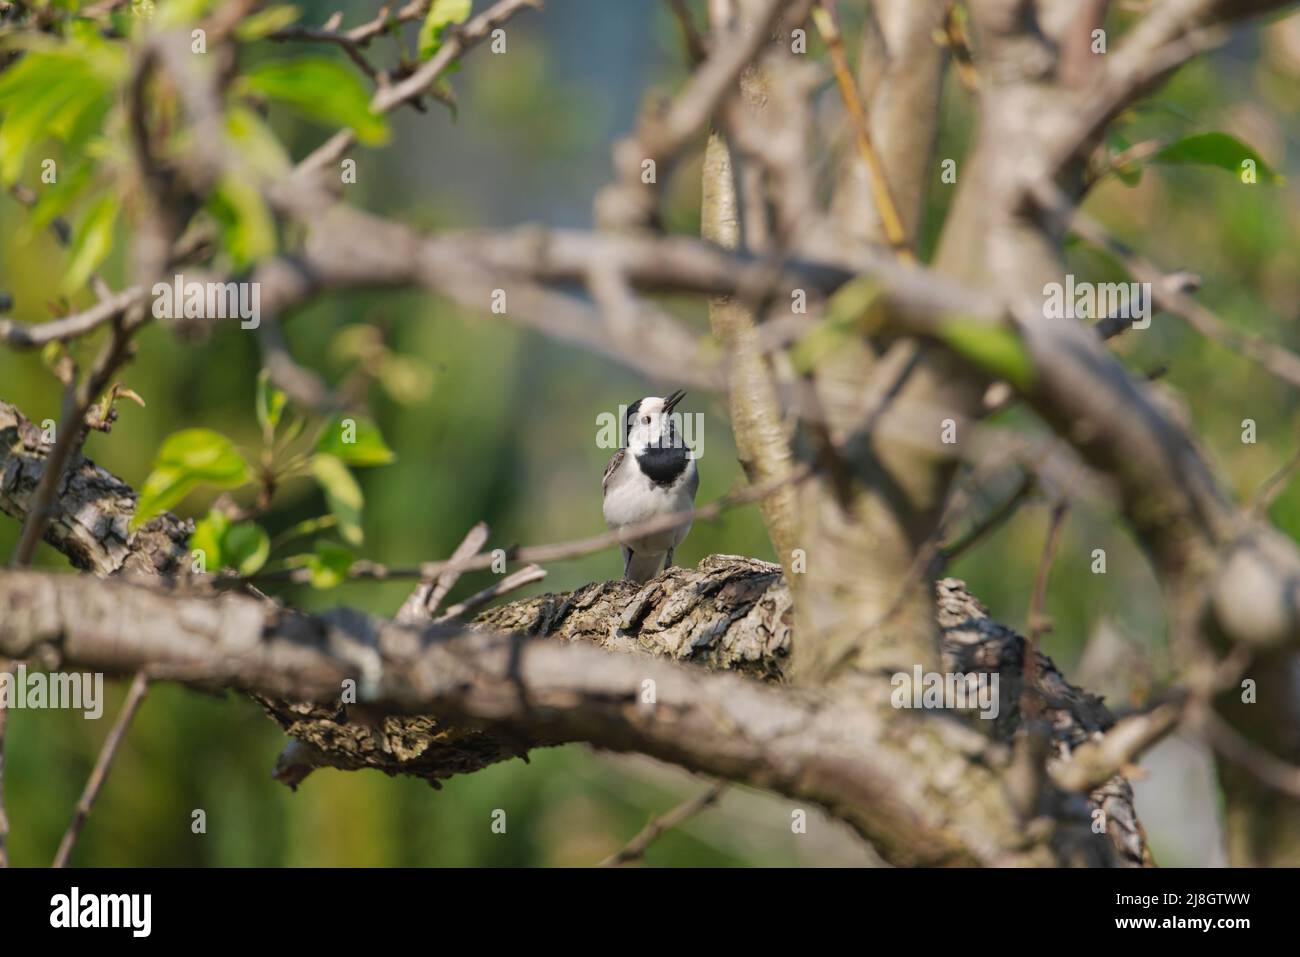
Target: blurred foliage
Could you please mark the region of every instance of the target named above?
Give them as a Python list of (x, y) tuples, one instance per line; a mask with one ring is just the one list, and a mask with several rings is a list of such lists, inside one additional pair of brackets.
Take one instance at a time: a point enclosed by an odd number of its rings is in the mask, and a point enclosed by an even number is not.
[[(324, 585), (350, 557), (334, 539), (342, 534), (361, 556), (396, 566), (447, 556), (476, 520), (491, 525), (490, 547), (568, 539), (600, 532), (599, 477), (609, 451), (595, 447), (596, 415), (673, 384), (645, 381), (595, 356), (421, 294), (344, 293), (320, 298), (285, 324), (290, 348), (302, 363), (361, 393), (394, 461), (348, 473), (364, 506), (354, 532), (334, 464), (285, 477), (255, 531), (211, 517), (220, 482), (188, 482), (175, 510), (204, 523), (203, 539), (231, 565), (278, 559), (277, 543), (313, 532), (321, 544), (295, 543)], [(285, 738), (248, 700), (159, 686), (151, 689), (74, 856), (78, 864), (353, 865), (590, 864), (615, 850), (654, 814), (706, 785), (641, 762), (611, 762), (577, 746), (543, 751), (431, 789), (421, 781), (321, 770), (293, 794), (268, 776)], [(359, 171), (345, 198), (425, 227), (501, 226), (535, 219), (562, 226), (590, 223), (591, 196), (610, 177), (610, 143), (630, 129), (648, 86), (669, 91), (684, 75), (677, 28), (659, 1), (548, 0), (546, 12), (511, 22), (509, 56), (472, 55), (451, 79), (460, 110), (401, 111), (385, 126), (357, 111), (360, 76), (337, 51), (254, 42), (247, 50), (247, 90), (265, 94), (269, 112), (233, 111), (228, 128), (257, 168), (270, 175), (344, 123), (386, 149), (354, 149)], [(1250, 146), (1262, 172), (1256, 185), (1222, 169), (1157, 163), (1105, 178), (1087, 204), (1092, 213), (1159, 264), (1204, 275), (1203, 299), (1233, 325), (1299, 349), (1300, 243), (1296, 114), (1300, 114), (1300, 28), (1292, 17), (1181, 72), (1154, 102), (1121, 118), (1116, 149), (1155, 138), (1169, 145), (1216, 130)], [(130, 194), (111, 187), (121, 159), (109, 90), (125, 67), (110, 54), (60, 65), (86, 76), (81, 94), (67, 102), (22, 107), (39, 77), (0, 73), (0, 114), (29, 108), (27, 141), (3, 144), (0, 177), (39, 191), (34, 212), (0, 198), (0, 291), (13, 296), (12, 317), (33, 322), (91, 303), (83, 278), (96, 270), (117, 288), (126, 277), (121, 216)], [(276, 399), (259, 390), (257, 340), (231, 322), (182, 338), (155, 322), (138, 337), (139, 357), (119, 375), (148, 405), (125, 405), (111, 434), (91, 433), (86, 453), (140, 489), (166, 460), (168, 437), (199, 428), (224, 437), (255, 473)], [(1249, 497), (1296, 446), (1296, 397), (1248, 362), (1201, 339), (1178, 320), (1160, 315), (1148, 331), (1126, 334), (1113, 346), (1134, 371), (1168, 368), (1157, 387), (1179, 395), (1205, 448), (1241, 497)], [(1071, 508), (1049, 589), (1047, 650), (1070, 675), (1091, 635), (1106, 626), (1153, 662), (1165, 658), (1157, 587), (1141, 554), (1108, 507), (1077, 503)], [(12, 714), (6, 779), (15, 861), (48, 863), (124, 690), (116, 686), (102, 722), (63, 712)], [(712, 811), (653, 845), (649, 864), (802, 864), (860, 860), (862, 852), (840, 829), (814, 823), (807, 840), (791, 840), (785, 804), (744, 795), (731, 812)], [(1048, 521), (1042, 495), (954, 568), (999, 619), (1022, 628)], [(721, 397), (691, 394), (683, 409), (705, 413), (700, 501), (713, 499), (741, 482)], [(36, 421), (58, 416), (59, 390), (39, 355), (0, 351), (0, 394)], [(677, 557), (685, 565), (715, 551), (773, 558), (755, 508), (696, 525)], [(236, 263), (253, 261), (277, 244), (241, 184), (227, 184), (213, 207)], [(285, 599), (310, 609), (341, 603), (391, 615), (412, 586), (408, 581), (283, 589)], [(937, 157), (961, 161), (975, 133), (972, 96), (950, 76)], [(689, 159), (665, 183), (665, 223), (684, 232), (699, 229), (699, 160)], [(618, 574), (618, 556), (604, 553), (553, 567), (538, 590), (560, 591)], [(1198, 863), (1179, 842), (1177, 807), (1141, 809), (1162, 864)], [(1118, 262), (1076, 243), (1068, 251), (1075, 275), (1097, 282), (1128, 280)], [(935, 164), (921, 247), (929, 257), (954, 191)], [(1270, 515), (1289, 534), (1300, 537), (1300, 482), (1279, 495)], [(430, 55), (445, 25), (409, 24), (402, 48)], [(1222, 161), (1224, 142), (1190, 141), (1173, 158)], [(1102, 689), (1122, 703), (1142, 687), (1140, 676), (1112, 673)], [(76, 225), (73, 251), (62, 250), (44, 225), (62, 213)], [(663, 304), (702, 331), (707, 327), (701, 303), (669, 298)], [(248, 40), (291, 20), (276, 7), (245, 33)], [(1007, 484), (995, 479), (975, 497), (976, 510), (994, 508)], [(301, 4), (297, 23), (321, 24), (335, 5)], [(1033, 417), (1013, 408), (999, 424), (1041, 432)], [(39, 185), (40, 159), (58, 161), (59, 183)], [(19, 528), (0, 522), (0, 555), (11, 552)], [(288, 54), (317, 60), (310, 73), (281, 66)], [(464, 577), (455, 595), (485, 587), (488, 573)], [(207, 811), (207, 834), (189, 832), (194, 808)], [(508, 834), (491, 833), (491, 812), (507, 811)], [(371, 16), (369, 5), (350, 3), (345, 24)], [(1244, 418), (1258, 423), (1258, 443), (1242, 444)], [(1094, 548), (1107, 551), (1106, 574), (1091, 573)], [(67, 568), (60, 555), (43, 548), (40, 565)], [(1007, 356), (1004, 343), (974, 342), (968, 347)], [(457, 3), (437, 4), (450, 23), (462, 15)], [(255, 483), (230, 493), (249, 506)], [(72, 345), (84, 361), (99, 342)], [(337, 464), (341, 450), (312, 447)]]

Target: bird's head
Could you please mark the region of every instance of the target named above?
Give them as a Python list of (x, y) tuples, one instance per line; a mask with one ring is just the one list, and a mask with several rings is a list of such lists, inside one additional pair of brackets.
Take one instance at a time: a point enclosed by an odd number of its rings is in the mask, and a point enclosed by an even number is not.
[(680, 433), (674, 422), (674, 410), (685, 394), (683, 390), (678, 390), (665, 397), (645, 397), (633, 403), (628, 407), (625, 424), (626, 444), (630, 451), (637, 453), (653, 448), (669, 448), (684, 447)]

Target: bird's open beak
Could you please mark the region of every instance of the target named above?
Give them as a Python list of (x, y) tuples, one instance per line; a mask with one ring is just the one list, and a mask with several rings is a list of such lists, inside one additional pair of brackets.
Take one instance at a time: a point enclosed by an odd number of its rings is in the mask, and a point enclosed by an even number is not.
[(666, 414), (672, 413), (675, 407), (685, 395), (685, 391), (679, 389), (664, 398), (663, 403), (663, 412)]

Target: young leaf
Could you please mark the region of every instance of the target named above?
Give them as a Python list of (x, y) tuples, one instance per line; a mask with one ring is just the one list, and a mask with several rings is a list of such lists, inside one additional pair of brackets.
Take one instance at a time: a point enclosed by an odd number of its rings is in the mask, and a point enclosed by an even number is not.
[[(1131, 159), (1122, 164), (1114, 166), (1113, 171), (1118, 179), (1126, 186), (1131, 187), (1135, 186), (1140, 182), (1143, 172), (1141, 163)], [(1120, 132), (1113, 130), (1107, 136), (1108, 145), (1116, 159), (1132, 146), (1131, 142)]]
[(63, 290), (68, 293), (74, 292), (82, 287), (111, 251), (114, 227), (119, 209), (119, 200), (116, 193), (106, 192), (88, 211), (73, 237), (70, 249), (70, 261), (62, 283)]
[(1278, 185), (1285, 181), (1253, 149), (1229, 134), (1215, 131), (1189, 136), (1170, 145), (1155, 154), (1151, 162), (1179, 165), (1196, 165), (1216, 167), (1241, 175), (1243, 161), (1253, 161), (1258, 181)]
[(249, 467), (229, 439), (210, 429), (194, 428), (174, 433), (165, 440), (155, 461), (153, 470), (145, 480), (131, 525), (132, 529), (137, 528), (154, 516), (178, 503), (199, 484), (204, 482), (227, 488), (243, 485), (249, 478)]
[(279, 423), (287, 400), (285, 393), (270, 384), (268, 371), (264, 369), (258, 375), (256, 397), (256, 415), (266, 441), (270, 442)]
[(1033, 364), (1026, 347), (1013, 330), (1004, 327), (991, 325), (972, 319), (955, 318), (945, 322), (940, 331), (941, 338), (956, 351), (976, 363), (979, 367), (1000, 377), (1022, 390), (1032, 385), (1034, 374)]
[(223, 564), (232, 567), (242, 575), (251, 575), (261, 568), (269, 555), (270, 543), (268, 534), (261, 526), (251, 521), (245, 521), (228, 528), (223, 536), (222, 543)]
[(229, 518), (222, 512), (211, 509), (206, 516), (197, 522), (189, 544), (190, 550), (201, 550), (204, 556), (205, 566), (210, 571), (215, 571), (226, 566), (228, 562), (223, 550), (223, 540), (230, 526)]
[(348, 544), (360, 545), (364, 537), (361, 521), (364, 498), (360, 487), (342, 460), (331, 454), (316, 454), (312, 460), (312, 472), (325, 494), (327, 505), (337, 519), (340, 534)]
[[(7, 187), (18, 179), (29, 150), (47, 138), (50, 119), (58, 110), (77, 97), (78, 76), (63, 74), (57, 59), (32, 53), (10, 70), (14, 72), (22, 70), (23, 74), (9, 84), (0, 87), (0, 107), (3, 111), (3, 122), (0, 126), (0, 178)], [(40, 85), (33, 89), (28, 88), (28, 79), (38, 79)]]
[(340, 125), (352, 128), (361, 142), (367, 145), (380, 145), (388, 139), (388, 127), (384, 118), (371, 112), (369, 93), (354, 71), (335, 61), (315, 58), (290, 61), (270, 61), (254, 68), (242, 78), (246, 88), (281, 101), (305, 117), (329, 125)]
[(377, 426), (367, 420), (345, 415), (334, 418), (322, 433), (316, 447), (317, 452), (333, 456), (350, 465), (360, 467), (383, 465), (393, 462), (396, 456), (386, 444)]
[(158, 466), (148, 475), (141, 489), (135, 512), (130, 523), (131, 530), (138, 528), (155, 516), (177, 504), (197, 486), (198, 480), (183, 470), (170, 466)]
[(230, 106), (226, 116), (226, 133), (238, 149), (241, 156), (256, 171), (268, 177), (278, 177), (289, 171), (292, 165), (290, 158), (283, 145), (261, 118), (253, 110), (240, 106)]
[(203, 481), (227, 488), (239, 486), (249, 480), (249, 467), (230, 440), (214, 430), (202, 428), (191, 428), (174, 433), (166, 439), (157, 457), (156, 468), (168, 467), (196, 481)]
[(434, 0), (419, 31), (418, 42), (420, 60), (429, 60), (441, 45), (444, 32), (449, 25), (463, 23), (471, 12), (472, 0)]
[(280, 547), (291, 541), (314, 534), (319, 531), (337, 526), (337, 519), (332, 515), (326, 515), (303, 520), (278, 534), (271, 544), (273, 549)]
[(209, 198), (207, 206), (221, 228), (223, 244), (238, 268), (243, 268), (257, 260), (271, 255), (276, 250), (276, 235), (274, 222), (258, 190), (248, 182), (228, 175), (218, 185)]
[(234, 31), (235, 38), (243, 42), (249, 42), (261, 39), (295, 22), (299, 15), (298, 9), (290, 5), (276, 5), (251, 15), (239, 22)]
[(802, 372), (810, 371), (826, 356), (843, 348), (849, 340), (858, 336), (864, 323), (874, 322), (873, 314), (880, 292), (879, 284), (873, 279), (861, 277), (845, 284), (828, 300), (825, 317), (810, 329), (791, 350), (791, 358), (795, 368)]
[(310, 572), (312, 586), (319, 589), (333, 588), (345, 580), (354, 560), (352, 552), (343, 546), (328, 542), (317, 542), (315, 548), (315, 552), (308, 557), (306, 565)]

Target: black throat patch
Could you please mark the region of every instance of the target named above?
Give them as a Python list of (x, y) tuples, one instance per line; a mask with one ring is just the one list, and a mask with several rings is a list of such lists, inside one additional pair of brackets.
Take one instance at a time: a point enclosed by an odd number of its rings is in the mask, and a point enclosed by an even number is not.
[(670, 486), (682, 475), (688, 464), (688, 450), (683, 447), (657, 448), (652, 447), (636, 454), (636, 460), (641, 470), (655, 485)]

